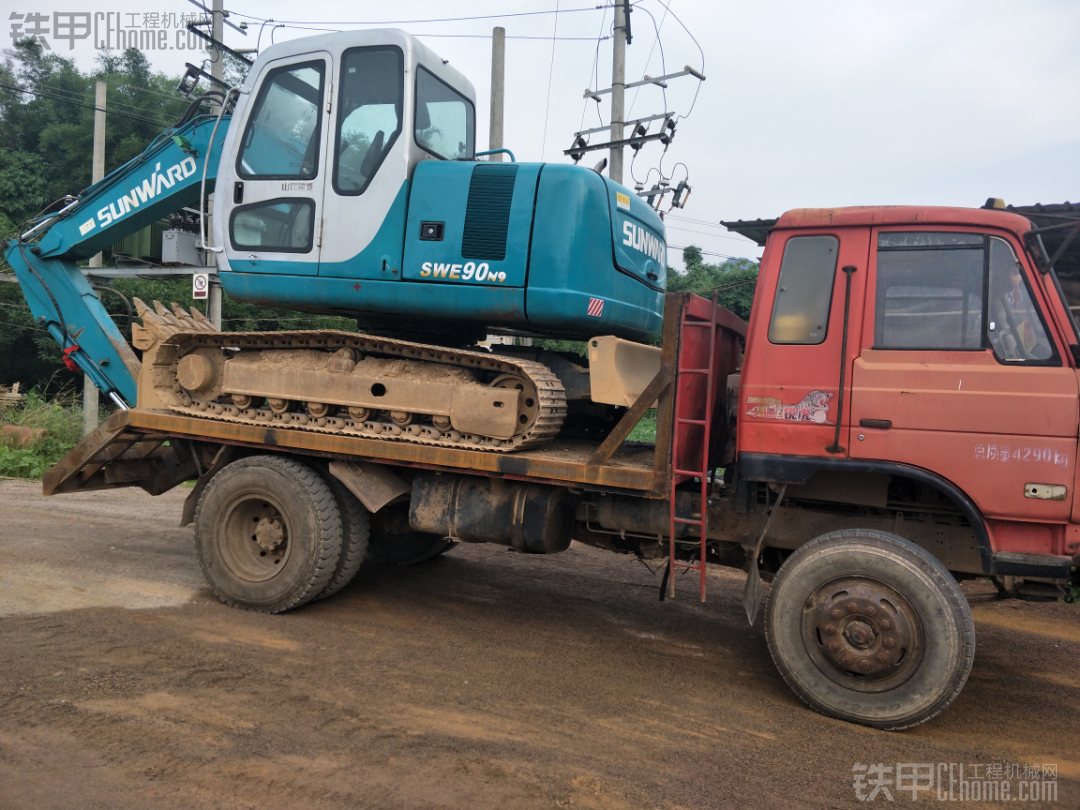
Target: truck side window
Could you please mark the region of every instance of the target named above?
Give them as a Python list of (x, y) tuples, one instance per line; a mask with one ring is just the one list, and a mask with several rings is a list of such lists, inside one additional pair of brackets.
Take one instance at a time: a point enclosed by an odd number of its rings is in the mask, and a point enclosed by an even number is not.
[(333, 176), (333, 188), (340, 195), (358, 195), (364, 192), (400, 133), (402, 126), (404, 79), (403, 55), (400, 49), (390, 46), (355, 48), (346, 51), (342, 62)]
[(324, 63), (317, 61), (277, 68), (269, 72), (261, 87), (243, 136), (237, 164), (237, 174), (244, 179), (313, 179), (318, 174)]
[(789, 238), (784, 250), (768, 335), (770, 343), (785, 344), (818, 345), (826, 338), (838, 255), (839, 243), (837, 237), (822, 235)]
[(424, 68), (419, 66), (416, 77), (416, 96), (415, 141), (421, 148), (443, 159), (472, 159), (474, 155), (474, 112), (472, 103)]
[(1010, 245), (1000, 238), (992, 237), (990, 241), (988, 331), (990, 343), (999, 359), (1009, 361), (1040, 361), (1052, 359), (1054, 352), (1040, 317), (1034, 305), (1020, 265)]
[(985, 238), (982, 234), (931, 232), (887, 232), (879, 234), (878, 244), (874, 347), (880, 349), (934, 350), (978, 350), (983, 348), (983, 290)]

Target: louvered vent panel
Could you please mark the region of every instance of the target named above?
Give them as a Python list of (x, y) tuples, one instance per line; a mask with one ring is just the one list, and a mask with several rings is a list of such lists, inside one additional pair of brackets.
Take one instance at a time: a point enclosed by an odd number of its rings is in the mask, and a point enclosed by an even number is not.
[(505, 258), (508, 226), (515, 180), (518, 166), (511, 164), (483, 164), (475, 167), (471, 178), (462, 245), (462, 258), (500, 261)]

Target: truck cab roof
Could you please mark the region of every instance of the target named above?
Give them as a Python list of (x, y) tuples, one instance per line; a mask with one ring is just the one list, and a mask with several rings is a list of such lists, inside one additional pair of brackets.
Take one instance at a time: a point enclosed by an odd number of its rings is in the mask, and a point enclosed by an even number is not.
[(832, 208), (808, 208), (792, 209), (776, 219), (741, 220), (721, 223), (731, 231), (738, 233), (764, 246), (768, 233), (775, 228), (802, 228), (845, 227), (875, 225), (957, 225), (1001, 228), (1021, 235), (1033, 227), (1025, 216), (998, 209), (932, 206), (851, 206)]

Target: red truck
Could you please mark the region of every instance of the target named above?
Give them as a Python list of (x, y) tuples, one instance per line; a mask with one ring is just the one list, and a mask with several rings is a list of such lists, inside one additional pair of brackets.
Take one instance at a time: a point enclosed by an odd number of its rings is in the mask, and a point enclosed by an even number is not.
[[(750, 325), (701, 297), (668, 294), (659, 364), (637, 356), (605, 365), (606, 372), (647, 373), (616, 424), (600, 439), (560, 436), (540, 447), (504, 454), (350, 434), (328, 420), (323, 431), (298, 431), (268, 412), (265, 424), (230, 420), (230, 405), (210, 405), (204, 418), (174, 412), (140, 396), (139, 408), (117, 412), (44, 478), (45, 493), (137, 485), (154, 494), (195, 478), (182, 521), (195, 524), (197, 554), (210, 586), (229, 605), (277, 613), (332, 594), (346, 584), (365, 558), (413, 563), (444, 552), (457, 542), (496, 542), (533, 554), (564, 551), (572, 540), (668, 563), (662, 594), (674, 595), (674, 570), (696, 570), (703, 600), (708, 564), (748, 569), (744, 602), (751, 622), (758, 616), (760, 579), (771, 580), (764, 619), (769, 649), (783, 677), (802, 700), (821, 713), (880, 728), (903, 730), (944, 711), (963, 687), (973, 662), (975, 638), (971, 613), (958, 581), (990, 576), (1003, 591), (1060, 595), (1080, 554), (1080, 501), (1077, 497), (1079, 333), (1038, 232), (1025, 217), (990, 208), (869, 207), (792, 211), (770, 224)], [(145, 383), (178, 359), (176, 345), (142, 334)], [(656, 442), (647, 446), (625, 441), (634, 425), (655, 405)], [(236, 335), (236, 349), (274, 343), (269, 335)], [(589, 343), (590, 363), (605, 349), (600, 339)]]

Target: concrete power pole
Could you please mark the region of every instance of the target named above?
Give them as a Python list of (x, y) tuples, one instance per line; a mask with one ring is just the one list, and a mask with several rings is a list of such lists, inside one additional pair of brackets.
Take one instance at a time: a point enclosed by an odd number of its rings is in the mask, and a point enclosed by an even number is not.
[[(613, 143), (624, 140), (625, 74), (625, 51), (627, 42), (626, 33), (627, 26), (626, 7), (624, 0), (615, 0), (614, 21), (614, 34), (611, 97), (611, 123), (610, 138)], [(623, 146), (610, 147), (608, 177), (621, 185), (623, 178)]]
[[(492, 37), (491, 98), (489, 140), (488, 150), (503, 149), (504, 104), (505, 60), (505, 29), (501, 27), (494, 27)], [(502, 153), (489, 156), (489, 160), (503, 161)]]
[[(211, 278), (208, 293), (207, 316), (217, 330), (221, 330), (222, 326), (221, 316), (222, 298), (222, 289), (215, 273)], [(212, 19), (211, 34), (215, 43), (222, 42), (224, 14), (223, 0), (213, 0), (212, 7)], [(223, 80), (224, 74), (224, 53), (216, 44), (211, 46), (211, 75), (218, 80)], [(208, 250), (204, 260), (207, 266), (217, 266), (216, 254)], [(213, 195), (211, 195), (207, 208), (209, 220), (208, 225), (208, 230), (212, 235), (212, 215), (211, 217)]]
[[(92, 175), (92, 181), (96, 183), (103, 179), (105, 174), (105, 139), (107, 84), (99, 79), (96, 83)], [(99, 391), (88, 375), (84, 375), (83, 404), (83, 435), (87, 435), (97, 429), (99, 410)], [(103, 266), (103, 253), (98, 253), (89, 259), (89, 267), (98, 268)]]

